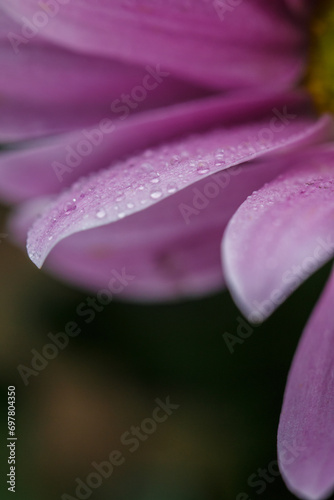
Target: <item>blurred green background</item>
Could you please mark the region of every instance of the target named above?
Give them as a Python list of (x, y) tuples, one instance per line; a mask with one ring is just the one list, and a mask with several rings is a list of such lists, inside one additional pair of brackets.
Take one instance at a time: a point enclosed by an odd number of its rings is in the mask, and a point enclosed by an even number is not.
[[(1, 282), (0, 289), (1, 317), (1, 443), (1, 498), (13, 498), (6, 485), (7, 463), (7, 385), (16, 385), (17, 430), (16, 500), (59, 499), (65, 492), (75, 498), (76, 478), (84, 480), (94, 469), (91, 463), (105, 461), (113, 450), (120, 450), (126, 460), (88, 497), (94, 500), (114, 499), (129, 500), (201, 500), (292, 499), (280, 477), (271, 477), (262, 493), (248, 484), (249, 477), (276, 460), (276, 433), (286, 377), (300, 334), (328, 276), (330, 263), (313, 276), (261, 327), (255, 327), (252, 335), (230, 353), (223, 339), (224, 331), (236, 335), (238, 311), (227, 292), (194, 301), (161, 305), (146, 305), (112, 302), (88, 325), (76, 317), (76, 308), (89, 294), (71, 288), (36, 268), (22, 250), (12, 245), (8, 236), (0, 241)], [(62, 331), (66, 323), (73, 320), (80, 322), (81, 334), (71, 339), (68, 346), (25, 386), (17, 370), (18, 363), (29, 366), (32, 347), (40, 351), (49, 340), (47, 333)], [(151, 416), (158, 398), (164, 401), (168, 395), (178, 407), (132, 454), (120, 441), (122, 434)], [(4, 232), (5, 211), (2, 210), (0, 232)]]

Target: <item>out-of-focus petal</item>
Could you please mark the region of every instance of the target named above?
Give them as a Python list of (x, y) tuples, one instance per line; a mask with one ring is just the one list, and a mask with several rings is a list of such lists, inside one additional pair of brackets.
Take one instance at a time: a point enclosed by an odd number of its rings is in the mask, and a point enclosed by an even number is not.
[(0, 142), (20, 140), (63, 132), (91, 125), (107, 118), (113, 118), (126, 106), (122, 99), (129, 99), (132, 114), (149, 109), (205, 96), (208, 92), (193, 85), (177, 80), (170, 74), (158, 80), (154, 77), (155, 67), (140, 67), (100, 57), (77, 53), (35, 38), (29, 41), (26, 46), (15, 54), (3, 32), (10, 29), (9, 33), (21, 26), (17, 23), (9, 20), (5, 17), (0, 20), (0, 58), (1, 62), (0, 83)]
[(233, 96), (207, 98), (134, 115), (130, 114), (122, 120), (123, 113), (102, 131), (100, 124), (82, 130), (41, 141), (19, 144), (17, 150), (4, 151), (0, 155), (0, 194), (3, 199), (10, 202), (22, 201), (32, 197), (58, 192), (84, 175), (108, 166), (114, 161), (144, 149), (186, 134), (207, 130), (214, 127), (226, 127), (226, 137), (223, 141), (223, 145), (237, 147), (240, 161), (250, 158), (247, 146), (243, 148), (243, 143), (251, 140), (250, 147), (256, 139), (256, 154), (265, 152), (266, 148), (271, 149), (273, 144), (279, 148), (284, 146), (285, 141), (297, 147), (305, 143), (318, 142), (327, 138), (331, 130), (331, 123), (328, 117), (317, 122), (311, 112), (308, 97), (301, 93), (285, 93), (277, 95), (247, 95), (239, 93)]
[[(294, 121), (287, 126), (279, 126), (274, 132), (268, 128), (268, 116), (264, 119), (244, 125), (230, 126), (165, 144), (113, 165), (87, 178), (82, 178), (68, 190), (59, 195), (54, 205), (50, 207), (36, 224), (30, 234), (29, 249), (31, 259), (40, 266), (51, 249), (62, 239), (77, 232), (116, 221), (157, 203), (175, 192), (169, 189), (170, 184), (176, 185), (176, 190), (179, 191), (203, 178), (232, 166), (274, 151), (284, 150), (308, 144), (315, 132), (319, 133), (319, 123), (315, 125), (313, 121), (304, 117), (300, 119), (296, 116)], [(104, 217), (96, 216), (103, 207)]]
[[(143, 209), (114, 223), (79, 232), (62, 240), (51, 252), (46, 263), (46, 268), (65, 280), (95, 292), (106, 288), (114, 270), (120, 272), (124, 268), (127, 274), (136, 277), (128, 282), (121, 294), (122, 298), (153, 301), (198, 296), (221, 289), (224, 284), (219, 247), (223, 231), (230, 217), (248, 194), (284, 169), (284, 163), (277, 163), (273, 169), (268, 169), (265, 161), (258, 161), (226, 170), (179, 191), (178, 186), (182, 186), (183, 178), (178, 176), (165, 186), (171, 196), (154, 205), (139, 203)], [(25, 241), (27, 232), (37, 215), (50, 211), (46, 200), (38, 199), (26, 203), (18, 209), (12, 220), (9, 231), (22, 246)], [(94, 215), (96, 222), (106, 219), (104, 201), (92, 197), (90, 203), (97, 203)], [(159, 185), (153, 176), (150, 182), (152, 193), (158, 193)], [(117, 204), (119, 213), (126, 202), (131, 209), (131, 202), (121, 199)], [(35, 230), (30, 238), (30, 244), (34, 244)], [(67, 206), (68, 214), (64, 217), (70, 217), (71, 206)], [(85, 213), (81, 213), (82, 221), (85, 225)], [(45, 239), (54, 238), (49, 231)], [(58, 222), (50, 220), (51, 225)]]
[(281, 0), (250, 0), (231, 3), (220, 0), (209, 1), (203, 0), (162, 1), (150, 0), (97, 0), (93, 3), (88, 0), (42, 0), (0, 0), (0, 6), (20, 22), (21, 28), (26, 22), (38, 25), (35, 36), (45, 37), (78, 51), (122, 60), (134, 64), (144, 65), (148, 64), (159, 65), (174, 76), (203, 84), (214, 89), (231, 89), (254, 86), (287, 85), (300, 76), (304, 63), (307, 32), (304, 18), (294, 15), (289, 5)]
[(259, 322), (266, 318), (309, 276), (331, 258), (334, 252), (334, 150), (332, 146), (321, 146), (288, 160), (292, 169), (251, 195), (241, 206), (231, 220), (225, 234), (223, 242), (223, 259), (227, 283), (236, 302), (250, 321)]
[(280, 468), (283, 476), (289, 487), (298, 497), (309, 500), (320, 500), (329, 497), (334, 488), (334, 357), (334, 317), (333, 313), (334, 295), (334, 273), (332, 272), (327, 286), (314, 311), (304, 332), (297, 350), (288, 379), (280, 421), (278, 433), (278, 452)]

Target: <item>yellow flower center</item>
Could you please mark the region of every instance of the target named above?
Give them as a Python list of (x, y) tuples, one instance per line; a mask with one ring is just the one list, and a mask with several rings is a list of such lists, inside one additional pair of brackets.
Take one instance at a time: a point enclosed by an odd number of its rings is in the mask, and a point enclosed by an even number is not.
[(320, 111), (329, 111), (334, 112), (334, 4), (333, 0), (326, 0), (319, 2), (311, 28), (310, 64), (306, 78), (306, 84), (308, 89), (314, 97), (317, 106)]

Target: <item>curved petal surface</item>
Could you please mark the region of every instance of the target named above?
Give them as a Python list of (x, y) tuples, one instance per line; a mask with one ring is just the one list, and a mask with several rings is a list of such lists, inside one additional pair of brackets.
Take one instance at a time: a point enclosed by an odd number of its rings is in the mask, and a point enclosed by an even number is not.
[(119, 118), (102, 122), (110, 124), (104, 127), (101, 123), (91, 127), (40, 141), (18, 144), (16, 150), (3, 151), (0, 155), (0, 196), (8, 202), (17, 202), (36, 196), (58, 192), (82, 176), (106, 167), (115, 161), (141, 150), (172, 139), (178, 136), (206, 130), (216, 126), (222, 126), (234, 130), (235, 140), (240, 145), (245, 138), (242, 134), (242, 127), (238, 129), (239, 124), (258, 120), (258, 139), (263, 141), (263, 148), (270, 145), (268, 139), (272, 137), (276, 145), (283, 139), (299, 145), (300, 141), (294, 135), (304, 133), (306, 141), (315, 142), (325, 139), (330, 132), (330, 122), (327, 118), (317, 123), (309, 110), (310, 106), (308, 97), (301, 93), (293, 93), (253, 95), (238, 94), (227, 97), (218, 96), (172, 106), (135, 115), (120, 113)]
[[(177, 192), (177, 182), (182, 183), (182, 179), (178, 177), (176, 182), (171, 182), (167, 187), (171, 196), (158, 203), (112, 223), (76, 233), (62, 240), (51, 252), (46, 263), (46, 268), (65, 280), (95, 292), (107, 288), (112, 269), (120, 272), (124, 268), (127, 275), (134, 276), (122, 292), (121, 297), (143, 301), (148, 300), (153, 301), (198, 296), (221, 289), (224, 284), (219, 247), (223, 231), (229, 219), (245, 197), (253, 190), (282, 171), (284, 164), (278, 162), (274, 169), (268, 169), (265, 161), (256, 161), (226, 170), (197, 182), (195, 186), (190, 186)], [(27, 232), (35, 217), (50, 210), (46, 200), (35, 200), (22, 205), (12, 220), (10, 231), (20, 244), (24, 244)], [(100, 204), (96, 217), (106, 217)], [(118, 202), (119, 210), (124, 199)], [(152, 182), (152, 187), (158, 183)], [(53, 236), (49, 233), (48, 238)]]
[(334, 273), (332, 272), (326, 288), (321, 297), (303, 334), (295, 355), (288, 379), (280, 421), (278, 433), (278, 452), (280, 468), (283, 476), (289, 487), (298, 497), (309, 500), (321, 500), (330, 496), (334, 489), (334, 358), (334, 318), (333, 314), (334, 292)]
[[(268, 117), (257, 122), (214, 130), (201, 135), (193, 136), (146, 151), (123, 162), (118, 163), (87, 178), (82, 178), (68, 190), (59, 195), (55, 202), (34, 226), (30, 234), (28, 246), (31, 259), (40, 266), (51, 249), (62, 239), (74, 233), (110, 223), (157, 203), (175, 192), (169, 189), (170, 184), (176, 185), (176, 192), (204, 178), (232, 166), (274, 151), (285, 150), (307, 144), (318, 132), (323, 133), (323, 125), (321, 121), (315, 125), (313, 121), (305, 127), (305, 117), (275, 130), (275, 133), (268, 128)], [(98, 215), (102, 209), (103, 217)]]
[(204, 0), (171, 0), (158, 2), (151, 0), (96, 0), (93, 4), (87, 0), (46, 0), (42, 2), (35, 0), (0, 0), (0, 6), (18, 20), (21, 26), (20, 34), (26, 22), (37, 26), (36, 36), (48, 38), (80, 52), (109, 57), (136, 64), (159, 64), (175, 76), (203, 84), (213, 89), (231, 89), (254, 86), (261, 87), (287, 85), (300, 76), (304, 63), (307, 34), (304, 18), (294, 15), (288, 4), (278, 0), (273, 0), (269, 3), (264, 0), (252, 0), (230, 4), (219, 0), (208, 2)]
[(334, 150), (332, 146), (321, 147), (288, 159), (291, 167), (286, 173), (254, 193), (240, 207), (229, 223), (223, 242), (223, 260), (228, 286), (238, 306), (252, 322), (261, 322), (266, 318), (309, 276), (333, 256), (334, 252)]

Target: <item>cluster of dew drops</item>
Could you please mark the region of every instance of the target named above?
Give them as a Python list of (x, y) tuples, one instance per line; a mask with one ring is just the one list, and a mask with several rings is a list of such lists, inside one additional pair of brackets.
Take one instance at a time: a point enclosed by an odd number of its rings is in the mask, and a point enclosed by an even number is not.
[(246, 136), (235, 146), (226, 143), (226, 134), (219, 130), (215, 130), (205, 135), (191, 135), (185, 140), (158, 147), (154, 150), (148, 149), (143, 152), (124, 161), (118, 162), (106, 169), (82, 178), (75, 182), (55, 203), (48, 216), (49, 223), (44, 231), (44, 235), (50, 242), (54, 237), (54, 225), (58, 225), (58, 230), (62, 230), (67, 226), (66, 219), (70, 216), (80, 219), (80, 228), (84, 229), (96, 226), (98, 221), (102, 224), (119, 220), (132, 213), (141, 210), (166, 197), (173, 194), (202, 178), (239, 162), (255, 154), (258, 149), (263, 149), (267, 146), (261, 143), (256, 147), (254, 139)]

